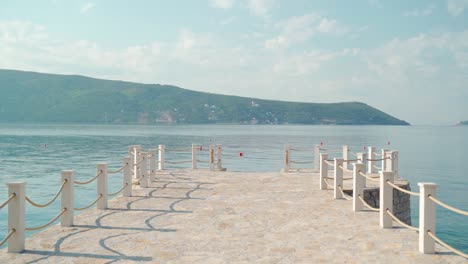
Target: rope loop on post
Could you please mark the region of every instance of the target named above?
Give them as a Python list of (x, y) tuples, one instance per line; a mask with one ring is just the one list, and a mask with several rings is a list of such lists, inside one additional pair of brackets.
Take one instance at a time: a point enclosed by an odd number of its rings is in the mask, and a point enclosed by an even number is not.
[(54, 202), (58, 197), (61, 193), (62, 192), (65, 185), (68, 181), (69, 180), (65, 179), (58, 191), (50, 201), (44, 204), (40, 204), (33, 201), (27, 196), (25, 196), (25, 200), (33, 206), (40, 208), (43, 208), (48, 206)]
[(81, 211), (81, 210), (85, 210), (91, 207), (97, 203), (99, 199), (103, 197), (103, 196), (101, 193), (91, 204), (85, 207), (79, 208), (74, 208), (74, 210)]
[(444, 242), (436, 236), (429, 230), (427, 230), (427, 234), (433, 239), (441, 245), (443, 246), (454, 253), (459, 255), (463, 257), (468, 259), (468, 254), (466, 254), (452, 247)]
[(75, 185), (76, 184), (83, 185), (88, 184), (92, 182), (98, 178), (103, 172), (101, 169), (98, 174), (97, 172), (97, 175), (94, 177), (87, 181), (80, 181), (74, 180)]
[(464, 211), (451, 206), (444, 203), (437, 199), (431, 195), (429, 195), (428, 198), (439, 205), (453, 212), (466, 216), (468, 216), (468, 211)]
[(16, 193), (12, 193), (5, 202), (0, 205), (0, 209), (1, 209), (7, 205), (12, 199), (16, 197)]
[(33, 231), (45, 228), (47, 227), (57, 220), (61, 215), (67, 211), (67, 208), (64, 208), (59, 212), (60, 213), (51, 220), (47, 223), (36, 227), (25, 228), (26, 231)]
[(404, 193), (415, 196), (420, 196), (420, 193), (410, 191), (402, 188), (387, 180), (386, 183), (392, 187)]

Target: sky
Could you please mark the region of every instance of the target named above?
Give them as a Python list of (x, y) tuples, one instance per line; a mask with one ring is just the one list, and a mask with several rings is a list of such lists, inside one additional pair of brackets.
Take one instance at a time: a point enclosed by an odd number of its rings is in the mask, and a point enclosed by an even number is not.
[(413, 124), (428, 125), (451, 125), (468, 118), (468, 0), (399, 1), (365, 0), (344, 1), (340, 0), (152, 0), (127, 1), (119, 0), (84, 1), (76, 0), (1, 0), (0, 5), (0, 68), (63, 74), (77, 74), (99, 78), (148, 83), (170, 84), (197, 91), (279, 100), (323, 103), (355, 101), (363, 102)]

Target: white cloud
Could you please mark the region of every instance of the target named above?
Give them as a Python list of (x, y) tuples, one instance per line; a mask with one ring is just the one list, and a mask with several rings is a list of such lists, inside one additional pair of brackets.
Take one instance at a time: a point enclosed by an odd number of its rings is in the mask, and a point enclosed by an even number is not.
[(81, 6), (80, 12), (83, 13), (83, 14), (88, 12), (96, 6), (94, 3), (89, 2)]
[(216, 8), (224, 9), (228, 9), (232, 8), (234, 4), (234, 0), (211, 0), (211, 5)]
[(432, 4), (423, 9), (418, 9), (410, 11), (407, 11), (403, 13), (403, 16), (408, 17), (414, 17), (427, 16), (432, 15), (434, 10), (435, 10), (435, 6), (436, 5)]
[(468, 0), (448, 0), (447, 3), (447, 9), (449, 13), (453, 16), (457, 16), (463, 13), (466, 7), (467, 9), (468, 5)]
[(275, 0), (247, 0), (247, 3), (248, 7), (252, 14), (257, 15), (255, 16), (267, 17), (275, 6), (276, 2)]

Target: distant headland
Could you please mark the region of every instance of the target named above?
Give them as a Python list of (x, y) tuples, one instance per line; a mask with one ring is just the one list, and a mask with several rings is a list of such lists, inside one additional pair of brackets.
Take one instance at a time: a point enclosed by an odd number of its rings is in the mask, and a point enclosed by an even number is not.
[(458, 125), (468, 125), (468, 120), (464, 121), (462, 121), (457, 124)]
[(222, 123), (239, 124), (296, 124), (319, 125), (410, 125), (408, 123), (361, 102), (319, 103), (287, 102), (216, 94), (193, 91), (169, 85), (147, 84), (98, 79), (75, 75), (61, 75), (9, 70), (0, 70), (0, 122), (43, 123), (157, 124), (218, 124)]

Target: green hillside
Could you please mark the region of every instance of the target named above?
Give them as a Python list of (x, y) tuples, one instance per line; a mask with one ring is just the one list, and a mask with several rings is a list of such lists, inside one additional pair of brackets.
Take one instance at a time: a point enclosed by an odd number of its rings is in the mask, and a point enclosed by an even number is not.
[(198, 124), (222, 123), (261, 124), (325, 124), (348, 125), (409, 125), (406, 122), (395, 118), (363, 103), (355, 102), (325, 104), (285, 102), (205, 93), (188, 90), (169, 85), (143, 84), (119, 81), (103, 80), (80, 76), (47, 74), (9, 70), (0, 70), (0, 122), (13, 122), (72, 123), (137, 123), (146, 124), (169, 123)]
[(462, 121), (459, 123), (457, 124), (460, 125), (468, 125), (468, 120), (464, 121)]

